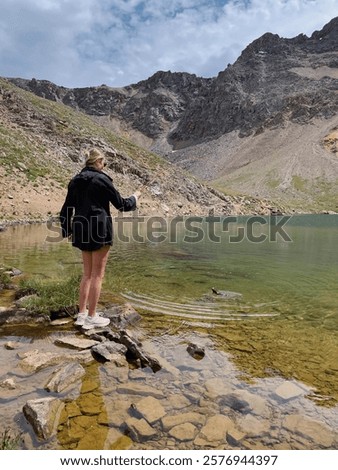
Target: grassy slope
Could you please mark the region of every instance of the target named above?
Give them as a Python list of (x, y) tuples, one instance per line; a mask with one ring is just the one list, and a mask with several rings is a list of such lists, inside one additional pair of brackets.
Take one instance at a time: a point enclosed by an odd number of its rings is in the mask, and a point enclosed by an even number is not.
[[(124, 193), (135, 189), (136, 185), (144, 184), (143, 176), (148, 176), (148, 180), (160, 180), (163, 186), (171, 184), (172, 188), (163, 194), (162, 200), (154, 198), (145, 186), (142, 200), (144, 209), (149, 208), (160, 215), (163, 202), (177, 206), (175, 199), (179, 195), (184, 201), (185, 196), (176, 192), (177, 187), (185, 187), (185, 177), (198, 184), (197, 180), (183, 171), (178, 171), (158, 156), (135, 145), (129, 141), (115, 135), (111, 131), (95, 122), (88, 116), (62, 104), (44, 99), (18, 88), (0, 78), (0, 88), (3, 98), (0, 102), (0, 141), (1, 145), (0, 162), (0, 177), (4, 182), (0, 190), (0, 219), (5, 213), (5, 219), (15, 219), (23, 213), (16, 210), (18, 206), (14, 196), (13, 213), (9, 207), (7, 197), (27, 192), (32, 215), (38, 211), (39, 200), (35, 205), (31, 202), (38, 192), (41, 198), (48, 198), (52, 213), (56, 212), (65, 196), (65, 189), (70, 177), (81, 168), (82, 164), (78, 156), (85, 147), (96, 145), (117, 156), (117, 161), (121, 162), (122, 172), (118, 170), (119, 189)], [(54, 191), (44, 194), (42, 190), (46, 185)], [(114, 178), (116, 175), (113, 169), (108, 171)], [(189, 210), (194, 213), (194, 204), (192, 203)]]
[[(51, 125), (51, 134), (58, 135), (66, 141), (70, 142), (74, 139), (78, 140), (89, 141), (93, 139), (101, 139), (115, 148), (118, 152), (128, 154), (130, 157), (151, 168), (156, 168), (157, 165), (165, 165), (164, 161), (159, 157), (152, 153), (141, 149), (130, 142), (115, 135), (105, 128), (97, 124), (88, 116), (62, 104), (44, 99), (18, 88), (4, 80), (0, 78), (0, 87), (10, 92), (14, 92), (35, 114), (41, 114), (38, 117)], [(44, 175), (49, 172), (54, 173), (55, 168), (52, 161), (50, 166), (46, 165), (46, 160), (42, 166), (37, 157), (34, 161), (29, 161), (28, 154), (36, 156), (47, 153), (48, 147), (41, 144), (36, 140), (31, 139), (29, 129), (25, 130), (9, 128), (0, 123), (0, 136), (2, 147), (6, 149), (4, 153), (1, 157), (1, 163), (13, 168), (19, 162), (28, 163), (34, 175), (33, 167), (37, 170), (38, 175), (38, 167)], [(30, 171), (26, 171), (29, 176)]]

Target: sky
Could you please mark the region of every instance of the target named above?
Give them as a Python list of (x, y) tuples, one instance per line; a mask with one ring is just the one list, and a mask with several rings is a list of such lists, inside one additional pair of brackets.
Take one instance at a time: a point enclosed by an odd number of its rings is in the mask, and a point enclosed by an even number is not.
[(286, 38), (294, 37), (301, 33), (311, 36), (314, 31), (319, 30), (334, 17), (338, 16), (338, 0), (1, 0), (0, 31), (0, 76), (48, 80), (58, 85), (72, 88), (77, 87), (97, 86), (103, 84), (113, 87), (126, 86), (148, 78), (159, 70), (192, 73), (204, 77), (214, 77), (228, 65), (234, 63), (246, 46), (266, 32), (271, 32)]

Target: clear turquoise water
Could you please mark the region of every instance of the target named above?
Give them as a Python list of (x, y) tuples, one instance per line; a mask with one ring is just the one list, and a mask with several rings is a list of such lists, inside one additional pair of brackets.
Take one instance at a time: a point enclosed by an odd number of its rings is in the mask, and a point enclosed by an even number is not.
[[(263, 236), (265, 241), (255, 242), (249, 240), (248, 218), (240, 218), (225, 231), (220, 230), (221, 224), (216, 224), (215, 234), (221, 238), (217, 243), (207, 236), (210, 225), (205, 221), (194, 221), (195, 229), (180, 222), (175, 229), (170, 221), (165, 222), (170, 228), (161, 234), (166, 239), (161, 242), (154, 240), (159, 234), (150, 233), (150, 224), (146, 221), (137, 227), (139, 236), (144, 237), (142, 242), (135, 241), (123, 242), (117, 229), (115, 243), (110, 254), (104, 285), (104, 298), (117, 295), (124, 297), (141, 311), (150, 329), (168, 328), (174, 324), (203, 330), (213, 337), (221, 349), (231, 352), (236, 363), (248, 376), (262, 376), (275, 373), (301, 379), (319, 393), (337, 401), (338, 342), (338, 217), (334, 215), (293, 216), (283, 228), (290, 242), (277, 235), (275, 242), (271, 238), (270, 218), (263, 226), (261, 218), (254, 225), (253, 236), (257, 238)], [(46, 241), (46, 237), (57, 237), (45, 225), (13, 226), (0, 234), (0, 263), (17, 267), (29, 275), (56, 279), (81, 270), (81, 254), (66, 241)], [(230, 299), (212, 294), (211, 287), (223, 291), (240, 293), (240, 297)], [(132, 238), (132, 224), (127, 222), (123, 226), (123, 235)], [(192, 243), (186, 238), (195, 236), (204, 233), (202, 241)], [(236, 243), (235, 238), (243, 232), (245, 236)]]

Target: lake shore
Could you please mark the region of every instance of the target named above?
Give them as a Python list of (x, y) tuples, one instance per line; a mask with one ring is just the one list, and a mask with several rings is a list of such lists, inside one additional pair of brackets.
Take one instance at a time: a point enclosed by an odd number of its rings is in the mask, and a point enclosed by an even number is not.
[[(218, 214), (212, 213), (212, 215), (208, 214), (204, 214), (205, 217), (232, 217), (255, 216), (261, 216), (265, 217), (274, 216), (288, 216), (311, 215), (336, 215), (338, 213), (330, 210), (317, 212), (316, 211), (310, 212), (311, 211), (304, 212), (295, 210), (293, 211), (284, 213), (278, 210), (265, 210), (260, 213), (254, 212), (250, 212), (244, 213), (240, 212), (231, 214)], [(11, 219), (6, 219), (0, 218), (0, 232), (10, 226), (39, 224), (58, 221), (58, 215), (51, 216), (45, 215), (47, 216), (27, 217)], [(136, 217), (141, 216), (145, 218), (158, 216), (159, 217), (167, 218), (169, 216), (162, 211), (162, 213), (156, 214), (141, 214), (137, 213)], [(189, 214), (184, 214), (179, 211), (170, 217), (189, 217)], [(203, 214), (190, 214), (192, 216), (203, 216)], [(118, 217), (117, 213), (114, 218)]]
[[(79, 335), (71, 318), (63, 318), (44, 326), (14, 325), (1, 328), (0, 345), (7, 360), (1, 367), (1, 391), (7, 405), (2, 424), (12, 429), (13, 434), (21, 432), (21, 445), (23, 449), (131, 449), (229, 449), (265, 450), (300, 449), (338, 449), (338, 435), (333, 427), (334, 413), (326, 409), (325, 419), (319, 419), (314, 407), (306, 398), (307, 389), (302, 384), (277, 378), (260, 387), (258, 383), (250, 385), (241, 380), (228, 355), (218, 351), (210, 335), (181, 326), (179, 335), (173, 331), (149, 331), (146, 323), (129, 325), (128, 332), (146, 353), (161, 364), (157, 372), (135, 358), (126, 360), (125, 353), (115, 342), (108, 339), (110, 334), (116, 335), (119, 329), (100, 331)], [(196, 359), (189, 352), (189, 345), (197, 343), (206, 354)], [(97, 351), (105, 351), (105, 360), (99, 359)]]

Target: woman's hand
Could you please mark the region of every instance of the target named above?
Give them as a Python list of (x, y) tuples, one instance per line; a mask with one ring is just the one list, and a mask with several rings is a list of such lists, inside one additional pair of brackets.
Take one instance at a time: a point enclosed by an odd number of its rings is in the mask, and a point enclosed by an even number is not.
[(137, 198), (135, 199), (139, 199), (141, 195), (141, 191), (137, 190), (136, 190), (133, 195)]

